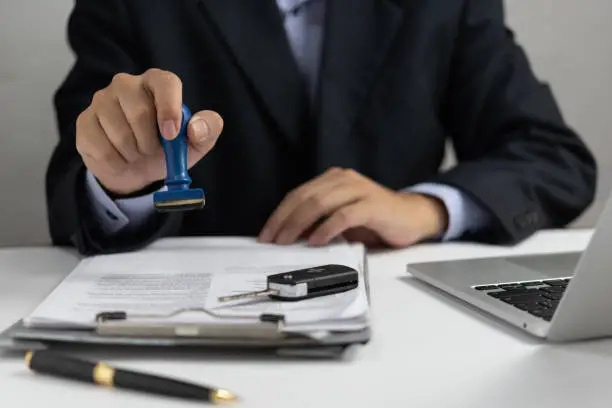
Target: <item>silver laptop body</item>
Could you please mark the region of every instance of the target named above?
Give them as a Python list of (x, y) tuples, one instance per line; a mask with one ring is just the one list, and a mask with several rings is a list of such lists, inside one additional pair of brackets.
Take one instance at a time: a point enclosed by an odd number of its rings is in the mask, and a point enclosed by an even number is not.
[(612, 197), (601, 212), (594, 234), (584, 252), (525, 256), (502, 257), (409, 264), (408, 271), (413, 277), (504, 321), (535, 336), (556, 342), (581, 340), (612, 336)]

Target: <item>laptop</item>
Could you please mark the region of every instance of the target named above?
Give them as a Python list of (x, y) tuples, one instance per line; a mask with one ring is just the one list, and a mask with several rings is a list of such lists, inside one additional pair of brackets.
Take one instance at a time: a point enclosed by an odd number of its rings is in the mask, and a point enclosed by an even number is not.
[(539, 338), (554, 342), (574, 341), (607, 337), (612, 336), (612, 199), (609, 199), (599, 218), (592, 237), (585, 251), (537, 255), (497, 257), (409, 264), (408, 271), (414, 278), (438, 289), (460, 303), (465, 302), (493, 318), (500, 319), (519, 329)]

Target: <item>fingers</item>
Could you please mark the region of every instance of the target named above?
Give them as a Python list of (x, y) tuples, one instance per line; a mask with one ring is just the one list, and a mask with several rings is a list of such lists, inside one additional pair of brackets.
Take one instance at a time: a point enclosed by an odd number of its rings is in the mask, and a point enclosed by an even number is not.
[(152, 97), (143, 87), (141, 81), (138, 77), (134, 77), (122, 74), (117, 76), (113, 84), (113, 93), (115, 94), (124, 115), (131, 128), (135, 143), (139, 153), (146, 156), (150, 156), (162, 147), (159, 140), (156, 118), (156, 110)]
[(137, 143), (131, 127), (117, 99), (111, 96), (105, 95), (107, 91), (100, 91), (93, 97), (93, 102), (97, 119), (104, 133), (115, 148), (129, 164), (134, 162), (139, 158), (139, 153)]
[(273, 242), (286, 221), (299, 205), (307, 201), (316, 194), (323, 194), (332, 189), (341, 182), (344, 170), (335, 168), (329, 170), (320, 176), (291, 192), (281, 203), (268, 220), (261, 232), (259, 238), (263, 242)]
[(189, 141), (188, 162), (189, 169), (205, 156), (215, 145), (223, 129), (224, 123), (222, 118), (218, 113), (211, 111), (202, 111), (193, 115), (188, 126), (187, 132)]
[(144, 89), (148, 91), (152, 95), (155, 105), (158, 125), (163, 137), (169, 140), (174, 139), (177, 135), (181, 125), (182, 117), (182, 82), (175, 74), (157, 69), (150, 69), (142, 76)]
[(124, 157), (120, 154), (108, 138), (92, 108), (89, 108), (78, 117), (76, 125), (77, 129), (76, 149), (86, 161), (95, 161), (96, 167), (107, 174), (118, 174), (122, 172), (127, 168), (128, 164)]
[(308, 229), (322, 218), (330, 215), (342, 207), (349, 205), (358, 200), (362, 197), (363, 192), (358, 185), (351, 184), (334, 187), (328, 190), (320, 190), (299, 205), (284, 221), (280, 227), (276, 240), (277, 244), (288, 244), (292, 243), (296, 240)]
[(369, 210), (371, 207), (367, 201), (363, 200), (343, 207), (334, 213), (313, 232), (308, 239), (308, 243), (313, 246), (319, 246), (326, 245), (331, 241), (341, 235), (346, 231), (358, 227), (367, 226), (369, 219)]

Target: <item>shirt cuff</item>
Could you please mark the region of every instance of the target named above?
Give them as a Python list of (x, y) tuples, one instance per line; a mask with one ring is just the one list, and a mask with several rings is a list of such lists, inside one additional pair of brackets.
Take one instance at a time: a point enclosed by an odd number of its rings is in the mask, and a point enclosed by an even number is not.
[(457, 239), (467, 232), (472, 232), (477, 231), (485, 227), (489, 221), (488, 214), (485, 209), (479, 206), (458, 189), (446, 185), (431, 183), (423, 183), (409, 188), (404, 191), (408, 192), (422, 194), (433, 196), (441, 200), (444, 204), (447, 210), (449, 217), (447, 231), (440, 237), (444, 241), (448, 241)]
[(154, 213), (155, 209), (153, 201), (153, 194), (148, 194), (143, 196), (125, 199), (113, 200), (108, 196), (92, 173), (87, 170), (86, 181), (86, 190), (93, 208), (94, 216), (96, 217), (103, 232), (109, 235), (114, 235), (128, 227), (133, 228), (137, 228), (144, 225)]

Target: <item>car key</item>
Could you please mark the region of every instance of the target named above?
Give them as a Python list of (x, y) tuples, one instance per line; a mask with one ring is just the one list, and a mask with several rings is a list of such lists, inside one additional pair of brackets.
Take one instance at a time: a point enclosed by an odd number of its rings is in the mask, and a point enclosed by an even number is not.
[(273, 300), (284, 301), (296, 301), (334, 294), (351, 290), (358, 287), (358, 272), (354, 269), (347, 266), (334, 264), (325, 265), (271, 275), (267, 277), (267, 288), (261, 291), (227, 296), (218, 298), (219, 303), (252, 298), (267, 297)]

